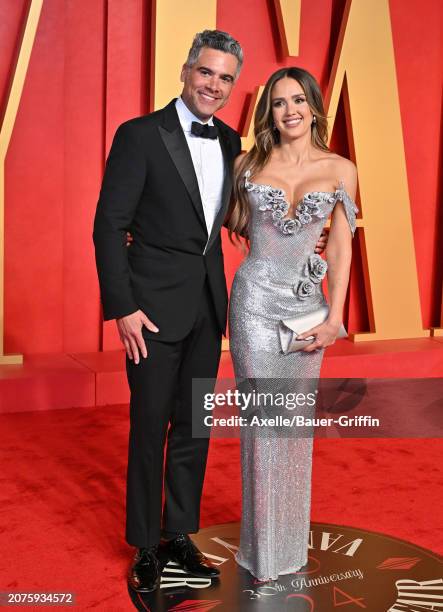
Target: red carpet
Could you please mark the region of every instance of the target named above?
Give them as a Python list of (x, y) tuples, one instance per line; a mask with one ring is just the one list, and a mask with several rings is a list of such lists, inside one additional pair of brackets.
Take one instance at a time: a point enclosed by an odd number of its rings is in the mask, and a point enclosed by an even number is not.
[[(75, 609), (131, 610), (124, 577), (131, 551), (124, 541), (124, 484), (128, 422), (126, 405), (103, 408), (57, 410), (0, 415), (2, 438), (1, 461), (1, 522), (0, 591), (74, 591), (77, 597)], [(443, 552), (441, 505), (442, 491), (441, 440), (322, 439), (315, 442), (312, 511), (312, 520), (353, 526), (381, 532), (405, 539), (437, 552)], [(237, 440), (220, 440), (212, 442), (202, 508), (202, 526), (239, 520), (240, 512), (240, 489)]]

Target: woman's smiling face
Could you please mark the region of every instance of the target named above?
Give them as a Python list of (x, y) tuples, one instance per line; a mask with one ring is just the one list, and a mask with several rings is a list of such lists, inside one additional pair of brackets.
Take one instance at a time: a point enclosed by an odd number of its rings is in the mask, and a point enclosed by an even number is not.
[(272, 114), (275, 126), (280, 133), (280, 139), (286, 140), (290, 140), (311, 132), (311, 124), (313, 120), (313, 115), (309, 106), (303, 89), (299, 82), (292, 78), (284, 77), (275, 83), (271, 96), (271, 102)]

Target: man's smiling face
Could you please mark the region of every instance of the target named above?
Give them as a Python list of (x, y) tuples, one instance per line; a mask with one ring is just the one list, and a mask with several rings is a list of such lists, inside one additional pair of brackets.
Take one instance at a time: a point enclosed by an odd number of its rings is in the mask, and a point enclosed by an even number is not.
[(182, 95), (183, 100), (191, 112), (204, 122), (225, 105), (228, 100), (234, 84), (238, 62), (234, 55), (207, 47), (203, 47), (195, 64), (191, 66), (184, 65), (181, 74), (181, 80), (184, 84)]

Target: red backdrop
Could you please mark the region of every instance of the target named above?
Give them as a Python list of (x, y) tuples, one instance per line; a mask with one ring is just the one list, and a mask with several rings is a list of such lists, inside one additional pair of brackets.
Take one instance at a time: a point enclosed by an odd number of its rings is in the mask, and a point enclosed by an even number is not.
[[(5, 253), (5, 352), (28, 353), (97, 351), (101, 344), (100, 304), (92, 246), (92, 223), (106, 154), (116, 127), (123, 120), (149, 111), (148, 73), (151, 58), (149, 41), (151, 2), (146, 0), (45, 0), (13, 135), (6, 160)], [(443, 55), (439, 36), (443, 10), (441, 0), (390, 0), (390, 6), (412, 214), (424, 328), (439, 324), (443, 266), (437, 237), (442, 233), (442, 214), (439, 206), (442, 80)], [(233, 34), (245, 46), (245, 66), (230, 103), (220, 116), (235, 128), (242, 128), (250, 95), (278, 66), (294, 64), (303, 66), (314, 74), (326, 89), (344, 4), (344, 0), (315, 0), (302, 3), (300, 57), (282, 61), (278, 44), (276, 21), (272, 3), (265, 0), (218, 0), (217, 27)], [(0, 90), (4, 107), (27, 7), (27, 0), (0, 0)], [(361, 303), (351, 309), (351, 329), (363, 331), (367, 324)], [(237, 251), (226, 244), (227, 275), (230, 280), (240, 257)], [(358, 302), (359, 264), (355, 258), (353, 286)], [(374, 120), (383, 111), (373, 91)], [(340, 133), (335, 140), (340, 146)]]

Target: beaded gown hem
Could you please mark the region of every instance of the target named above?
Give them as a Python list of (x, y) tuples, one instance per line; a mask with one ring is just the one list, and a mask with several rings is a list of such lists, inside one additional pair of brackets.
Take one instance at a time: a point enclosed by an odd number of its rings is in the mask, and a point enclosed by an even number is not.
[(306, 558), (305, 562), (286, 570), (280, 571), (278, 575), (273, 576), (255, 576), (254, 573), (254, 568), (240, 558), (238, 554), (236, 554), (235, 559), (238, 565), (239, 565), (253, 574), (257, 579), (261, 581), (274, 580), (278, 580), (279, 575), (286, 575), (298, 572), (309, 562)]

